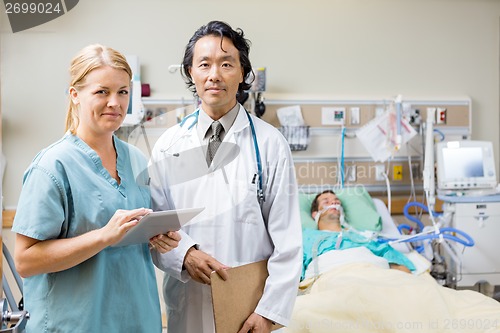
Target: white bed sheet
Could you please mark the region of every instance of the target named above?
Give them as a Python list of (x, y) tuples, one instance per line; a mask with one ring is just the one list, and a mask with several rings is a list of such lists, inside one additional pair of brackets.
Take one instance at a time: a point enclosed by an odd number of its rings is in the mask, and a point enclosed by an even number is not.
[(414, 275), (391, 269), (383, 269), (370, 263), (352, 263), (335, 267), (320, 275), (303, 295), (297, 297), (290, 325), (279, 332), (294, 333), (329, 333), (333, 332), (396, 333), (406, 332), (417, 333), (427, 332), (431, 333), (481, 333), (500, 332), (500, 302), (474, 291), (466, 290), (459, 291), (441, 286), (428, 274)]
[[(306, 272), (306, 278), (301, 284), (302, 294), (297, 297), (290, 326), (278, 331), (289, 333), (305, 333), (358, 332), (371, 333), (430, 332), (435, 333), (464, 332), (471, 333), (500, 332), (500, 302), (474, 291), (449, 289), (438, 284), (427, 272), (430, 267), (429, 261), (413, 250), (405, 243), (399, 243), (393, 247), (404, 253), (417, 267), (416, 275), (390, 269), (386, 260), (375, 255), (363, 247), (344, 250), (330, 251), (312, 260)], [(384, 203), (380, 200), (373, 199), (383, 222), (382, 235), (398, 236), (399, 232)]]
[(313, 278), (334, 268), (343, 265), (353, 263), (370, 263), (382, 268), (390, 269), (388, 261), (384, 258), (374, 255), (370, 250), (365, 247), (356, 247), (358, 248), (353, 248), (342, 250), (329, 251), (313, 259), (310, 264), (309, 264), (305, 274), (305, 279)]

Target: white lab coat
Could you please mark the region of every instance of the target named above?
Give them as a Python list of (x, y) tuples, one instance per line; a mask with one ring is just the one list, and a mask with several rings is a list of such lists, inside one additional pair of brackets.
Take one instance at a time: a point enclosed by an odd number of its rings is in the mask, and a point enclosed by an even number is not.
[(233, 267), (269, 258), (268, 265), (269, 274), (262, 297), (255, 312), (273, 321), (284, 325), (288, 324), (296, 297), (302, 264), (302, 241), (297, 186), (291, 153), (284, 137), (273, 127), (260, 119), (252, 116), (256, 132), (262, 163), (265, 201), (261, 209), (257, 197), (257, 179), (252, 182), (258, 169), (250, 124), (244, 109), (241, 105), (235, 122), (226, 135), (209, 169), (195, 125), (189, 129), (196, 117), (189, 118), (182, 127), (177, 125), (169, 129), (159, 138), (153, 150), (151, 164), (151, 191), (154, 210), (206, 207), (203, 211), (182, 229), (182, 238), (179, 247), (163, 255), (156, 252), (152, 256), (155, 265), (166, 272), (164, 283), (164, 294), (167, 307), (168, 325), (169, 332), (180, 333), (214, 332), (213, 314), (210, 287), (191, 280), (186, 270), (182, 270), (183, 260), (188, 249), (194, 245), (215, 258), (223, 264)]

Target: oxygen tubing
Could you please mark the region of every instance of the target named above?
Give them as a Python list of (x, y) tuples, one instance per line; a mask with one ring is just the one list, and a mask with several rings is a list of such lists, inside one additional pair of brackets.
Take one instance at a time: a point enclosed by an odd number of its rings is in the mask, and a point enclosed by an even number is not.
[[(419, 202), (408, 202), (404, 207), (404, 208), (403, 212), (405, 217), (411, 221), (417, 224), (418, 228), (418, 231), (423, 230), (424, 226), (424, 224), (417, 218), (411, 215), (408, 211), (410, 207), (416, 206), (422, 209), (426, 212), (428, 212), (429, 211), (427, 206)], [(434, 216), (439, 216), (440, 214), (433, 211), (432, 214)]]
[[(433, 233), (418, 235), (410, 236), (406, 239), (390, 238), (381, 239), (380, 241), (390, 243), (395, 241), (398, 242), (416, 242), (425, 240), (436, 239), (447, 239), (461, 244), (467, 247), (472, 247), (475, 243), (473, 239), (466, 233), (462, 231), (455, 228), (450, 227), (447, 227), (439, 229), (439, 233)], [(461, 236), (465, 239), (453, 235), (453, 233)]]

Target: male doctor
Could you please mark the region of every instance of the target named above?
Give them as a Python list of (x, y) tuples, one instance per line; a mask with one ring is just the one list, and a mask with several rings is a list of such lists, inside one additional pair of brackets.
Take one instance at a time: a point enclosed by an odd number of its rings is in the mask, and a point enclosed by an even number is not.
[[(267, 259), (269, 276), (266, 281), (263, 295), (253, 313), (247, 318), (239, 333), (271, 331), (272, 322), (287, 326), (293, 308), (301, 272), (302, 257), (301, 232), (297, 187), (293, 163), (289, 146), (279, 131), (267, 123), (249, 114), (237, 101), (237, 94), (251, 87), (246, 79), (253, 74), (249, 56), (249, 43), (241, 29), (234, 30), (224, 22), (212, 21), (197, 30), (186, 46), (182, 70), (188, 86), (201, 99), (201, 106), (183, 122), (169, 129), (159, 138), (153, 150), (151, 165), (151, 190), (154, 210), (160, 210), (204, 207), (203, 211), (181, 229), (182, 239), (177, 248), (165, 254), (152, 250), (154, 263), (166, 273), (164, 281), (164, 297), (166, 301), (169, 333), (214, 333), (214, 325), (209, 275), (215, 270), (224, 280), (228, 279), (227, 268)], [(151, 241), (152, 248), (165, 247), (161, 235)], [(221, 140), (214, 155), (211, 146), (214, 140)]]

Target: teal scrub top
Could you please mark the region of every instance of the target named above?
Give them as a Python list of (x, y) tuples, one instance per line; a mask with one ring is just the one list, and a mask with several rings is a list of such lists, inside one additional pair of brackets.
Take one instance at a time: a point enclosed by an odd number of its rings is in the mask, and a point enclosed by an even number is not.
[[(388, 244), (370, 240), (361, 235), (351, 231), (343, 232), (339, 243), (337, 242), (340, 232), (335, 232), (312, 229), (303, 229), (303, 266), (301, 280), (303, 280), (308, 266), (314, 258), (314, 255), (318, 256), (326, 252), (334, 250), (340, 250), (364, 246), (370, 250), (374, 255), (385, 258), (390, 263), (407, 266), (412, 271), (416, 269), (413, 263), (403, 254), (392, 247)], [(317, 253), (312, 252), (317, 248)]]
[[(113, 136), (117, 156), (117, 168), (121, 183), (114, 180), (103, 166), (97, 153), (79, 138), (68, 133), (62, 139), (43, 150), (36, 156), (24, 175), (23, 186), (12, 230), (17, 233), (40, 240), (71, 238), (105, 226), (117, 209), (132, 209), (150, 206), (150, 194), (148, 185), (147, 161), (138, 149)], [(147, 243), (114, 248), (109, 247), (79, 265), (60, 272), (36, 275), (24, 279), (24, 305), (30, 316), (26, 328), (26, 333), (55, 332), (87, 333), (92, 332), (112, 333), (135, 332), (153, 333), (162, 331), (159, 297), (153, 264)]]

